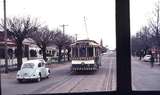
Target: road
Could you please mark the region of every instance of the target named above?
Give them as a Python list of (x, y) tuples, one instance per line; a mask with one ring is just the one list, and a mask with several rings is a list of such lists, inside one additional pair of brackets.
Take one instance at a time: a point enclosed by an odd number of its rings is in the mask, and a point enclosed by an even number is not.
[[(102, 65), (98, 71), (94, 72), (88, 72), (75, 73), (70, 71), (71, 64), (69, 63), (55, 67), (51, 67), (51, 74), (49, 79), (44, 79), (40, 82), (34, 82), (18, 83), (15, 77), (17, 72), (13, 72), (8, 74), (2, 74), (1, 77), (1, 81), (2, 95), (8, 95), (27, 94), (31, 94), (52, 93), (62, 93), (79, 92), (108, 91), (112, 91), (116, 90), (116, 58), (114, 53), (109, 53), (102, 56)], [(143, 91), (160, 90), (160, 84), (159, 86), (160, 78), (160, 66), (156, 64), (152, 69), (150, 65), (148, 62), (143, 62), (139, 60), (136, 58), (132, 57), (132, 62), (131, 60), (132, 66), (132, 86), (133, 90)]]
[(153, 68), (152, 69), (149, 62), (144, 62), (137, 59), (139, 58), (133, 58), (132, 56), (132, 84), (133, 90), (146, 91), (159, 91), (160, 89), (160, 84), (159, 86), (160, 78), (160, 66), (159, 64), (155, 64)]
[(114, 54), (107, 54), (102, 56), (102, 65), (98, 71), (94, 72), (83, 72), (77, 73), (73, 72), (72, 73), (70, 69), (71, 65), (70, 63), (54, 68), (51, 69), (51, 74), (49, 79), (44, 79), (40, 82), (34, 82), (18, 83), (16, 80), (15, 75), (16, 77), (16, 72), (15, 72), (5, 75), (2, 75), (1, 81), (2, 95), (7, 95), (26, 94), (31, 94), (50, 93), (61, 93), (80, 92), (84, 92), (103, 91), (107, 91), (116, 90), (116, 67), (116, 61), (115, 56), (112, 55)]

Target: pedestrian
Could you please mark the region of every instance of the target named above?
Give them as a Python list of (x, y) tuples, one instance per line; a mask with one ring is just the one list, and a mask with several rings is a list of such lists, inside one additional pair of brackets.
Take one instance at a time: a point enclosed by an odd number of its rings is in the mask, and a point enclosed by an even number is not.
[(155, 66), (154, 65), (154, 58), (153, 54), (151, 54), (150, 63), (151, 63), (151, 67)]

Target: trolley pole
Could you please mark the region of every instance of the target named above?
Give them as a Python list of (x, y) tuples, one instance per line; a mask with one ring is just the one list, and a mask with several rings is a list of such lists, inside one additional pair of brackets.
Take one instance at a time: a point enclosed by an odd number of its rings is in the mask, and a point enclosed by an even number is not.
[(5, 48), (5, 73), (8, 73), (8, 53), (7, 40), (7, 33), (6, 29), (7, 31), (6, 26), (6, 0), (3, 0), (4, 8), (4, 38), (5, 44), (4, 42)]
[(85, 30), (87, 34), (87, 39), (89, 40), (88, 32), (87, 28), (86, 17), (84, 15), (84, 18)]

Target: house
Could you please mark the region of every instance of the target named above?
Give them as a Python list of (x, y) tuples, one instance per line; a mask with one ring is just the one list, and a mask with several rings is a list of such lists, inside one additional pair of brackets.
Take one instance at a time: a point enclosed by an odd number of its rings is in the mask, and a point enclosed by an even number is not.
[[(25, 58), (29, 59), (33, 57), (42, 58), (42, 54), (41, 50), (31, 38), (28, 38), (24, 40), (23, 43), (23, 58)], [(16, 45), (15, 41), (13, 37), (7, 37), (7, 43), (6, 41), (7, 45), (9, 58), (14, 58), (16, 57), (16, 53), (17, 49), (16, 50)], [(4, 59), (5, 57), (4, 53), (5, 49), (4, 33), (3, 31), (0, 31), (0, 59)], [(47, 47), (47, 55), (54, 56), (56, 56), (56, 52), (58, 51), (55, 45), (49, 45), (51, 46)]]

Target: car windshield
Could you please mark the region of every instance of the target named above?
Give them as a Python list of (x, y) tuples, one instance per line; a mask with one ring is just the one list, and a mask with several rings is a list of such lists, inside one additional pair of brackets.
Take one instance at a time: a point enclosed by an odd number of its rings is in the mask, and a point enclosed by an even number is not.
[(34, 66), (34, 64), (32, 63), (25, 63), (22, 67), (22, 69), (27, 68), (33, 68)]

